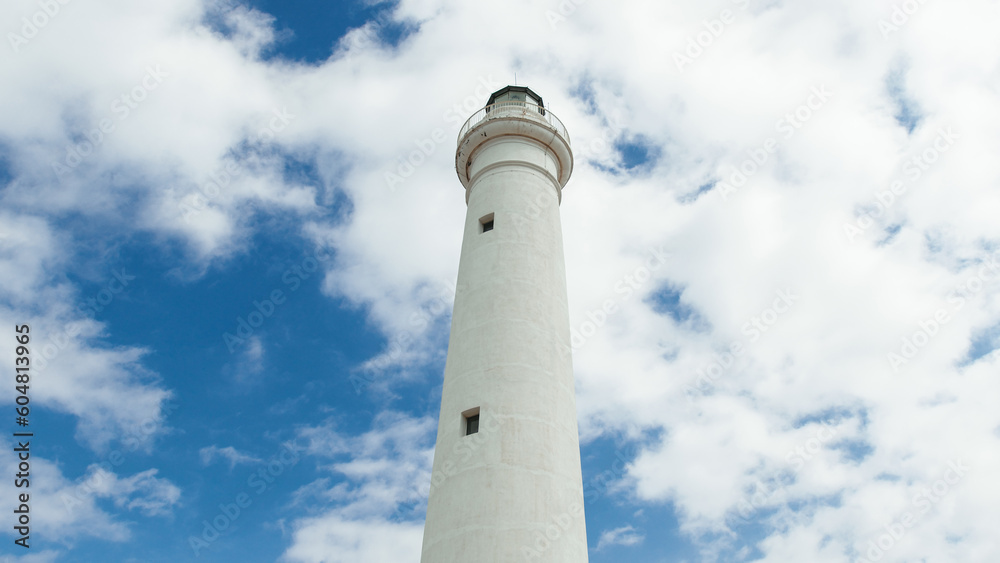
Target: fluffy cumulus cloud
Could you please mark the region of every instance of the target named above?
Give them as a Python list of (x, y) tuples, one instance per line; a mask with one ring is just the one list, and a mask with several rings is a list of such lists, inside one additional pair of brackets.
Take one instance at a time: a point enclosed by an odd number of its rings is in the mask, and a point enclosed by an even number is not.
[[(59, 540), (46, 542), (46, 547), (71, 547), (86, 537), (115, 542), (124, 542), (132, 537), (134, 527), (129, 520), (133, 517), (170, 517), (180, 500), (180, 489), (169, 480), (157, 476), (158, 470), (150, 469), (124, 478), (100, 464), (90, 465), (84, 474), (73, 480), (69, 479), (59, 465), (44, 459), (32, 458), (28, 487), (15, 488), (13, 480), (4, 483), (2, 490), (7, 497), (14, 499), (26, 491), (30, 494), (31, 528), (35, 534)], [(44, 549), (34, 555), (44, 561), (55, 560), (57, 552)], [(4, 464), (4, 470), (13, 476), (17, 471), (17, 461), (11, 460)], [(39, 547), (37, 541), (29, 540), (33, 549)], [(12, 450), (17, 444), (7, 442), (5, 446)], [(115, 516), (115, 508), (124, 518)], [(114, 509), (104, 506), (109, 501)]]
[[(303, 239), (336, 257), (325, 265), (325, 292), (363, 309), (390, 344), (365, 370), (417, 366), (440, 356), (451, 281), (455, 279), (464, 206), (452, 155), (458, 128), (492, 89), (517, 79), (541, 93), (572, 135), (577, 163), (562, 208), (583, 447), (604, 435), (644, 441), (623, 474), (622, 503), (674, 506), (684, 535), (708, 557), (765, 561), (992, 560), (998, 555), (990, 523), (1000, 496), (997, 329), (1000, 324), (1000, 202), (997, 198), (1000, 73), (997, 2), (835, 1), (516, 2), (497, 6), (453, 0), (401, 0), (333, 46), (329, 59), (312, 65), (265, 57), (281, 34), (271, 17), (250, 8), (185, 1), (138, 3), (108, 0), (65, 4), (32, 33), (18, 29), (0, 63), (0, 95), (6, 108), (0, 139), (11, 176), (0, 194), (0, 317), (7, 327), (29, 312), (52, 334), (73, 325), (62, 346), (53, 339), (53, 384), (37, 388), (38, 398), (78, 418), (82, 437), (98, 450), (148, 419), (155, 435), (169, 390), (142, 366), (145, 349), (101, 347), (102, 326), (74, 307), (81, 298), (63, 276), (75, 217), (184, 248), (184, 270), (196, 276), (246, 249), (265, 218), (291, 218)], [(368, 433), (353, 436), (330, 426), (305, 428), (299, 436), (338, 480), (315, 483), (296, 498), (323, 498), (327, 509), (295, 519), (285, 560), (393, 561), (417, 557), (420, 518), (399, 509), (421, 503), (434, 421), (387, 412)], [(116, 503), (155, 515), (174, 498), (152, 475), (121, 480)], [(627, 526), (601, 535), (601, 546), (626, 553), (643, 538)], [(16, 22), (38, 11), (38, 3), (19, 0), (3, 3), (3, 21)], [(315, 163), (318, 184), (284, 172), (288, 158)], [(91, 507), (108, 540), (122, 537), (127, 528)], [(398, 42), (386, 42), (389, 28), (405, 30)]]
[(423, 525), (420, 516), (430, 482), (430, 468), (433, 451), (434, 420), (429, 418), (417, 419), (388, 410), (377, 417), (373, 428), (360, 436), (350, 436), (338, 431), (332, 421), (322, 426), (301, 428), (298, 433), (305, 452), (320, 459), (328, 471), (345, 479), (332, 486), (329, 478), (322, 478), (299, 489), (293, 496), (293, 506), (309, 507), (317, 513), (295, 521), (292, 545), (283, 556), (286, 561), (304, 563), (366, 561), (387, 561), (411, 558), (420, 551)]

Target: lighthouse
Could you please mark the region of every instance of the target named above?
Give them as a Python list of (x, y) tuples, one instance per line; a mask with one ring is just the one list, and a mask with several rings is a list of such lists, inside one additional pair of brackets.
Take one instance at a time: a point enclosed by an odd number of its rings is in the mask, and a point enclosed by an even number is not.
[(579, 441), (570, 341), (565, 266), (559, 208), (563, 189), (572, 174), (573, 158), (568, 132), (559, 119), (544, 107), (542, 98), (528, 87), (508, 86), (492, 94), (484, 107), (471, 116), (459, 131), (455, 168), (464, 190), (467, 207), (422, 548), (421, 563), (513, 562), (586, 563), (588, 559)]

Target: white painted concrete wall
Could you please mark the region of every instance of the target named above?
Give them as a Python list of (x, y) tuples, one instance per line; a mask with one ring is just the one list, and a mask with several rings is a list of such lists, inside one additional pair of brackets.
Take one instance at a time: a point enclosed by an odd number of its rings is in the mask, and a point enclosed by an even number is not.
[[(496, 123), (472, 130), (458, 145), (459, 176), (466, 170), (468, 208), (447, 361), (421, 563), (521, 562), (584, 563), (588, 561), (579, 444), (571, 354), (564, 259), (559, 212), (560, 179), (567, 180), (573, 163), (568, 143), (541, 124), (515, 123), (517, 134), (500, 134)], [(480, 433), (464, 437), (462, 412), (480, 407)], [(494, 213), (494, 230), (481, 234), (480, 217)]]

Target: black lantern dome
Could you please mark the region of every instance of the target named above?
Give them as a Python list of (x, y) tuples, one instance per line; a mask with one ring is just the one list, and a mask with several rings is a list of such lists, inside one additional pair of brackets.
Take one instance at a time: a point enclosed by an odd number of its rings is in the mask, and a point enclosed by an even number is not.
[(521, 86), (507, 86), (491, 94), (486, 105), (490, 106), (496, 103), (502, 103), (506, 102), (530, 104), (538, 106), (540, 113), (544, 114), (544, 106), (542, 97), (537, 94), (527, 87)]

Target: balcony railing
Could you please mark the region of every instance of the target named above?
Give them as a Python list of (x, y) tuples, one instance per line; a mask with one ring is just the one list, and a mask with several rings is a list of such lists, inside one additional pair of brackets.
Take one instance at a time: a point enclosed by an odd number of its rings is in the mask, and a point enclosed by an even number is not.
[(537, 105), (520, 101), (505, 101), (492, 104), (480, 109), (469, 118), (460, 130), (458, 137), (459, 144), (469, 131), (487, 120), (498, 118), (518, 117), (532, 120), (546, 125), (552, 129), (568, 143), (570, 142), (568, 132), (562, 122), (549, 110)]

